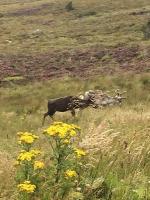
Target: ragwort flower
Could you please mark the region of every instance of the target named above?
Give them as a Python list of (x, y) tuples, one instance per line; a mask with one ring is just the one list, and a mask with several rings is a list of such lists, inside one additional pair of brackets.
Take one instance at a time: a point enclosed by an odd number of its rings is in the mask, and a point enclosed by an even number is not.
[(39, 161), (35, 161), (34, 164), (34, 170), (40, 169), (44, 169), (45, 165), (43, 162)]
[(24, 183), (22, 183), (17, 186), (20, 192), (33, 193), (35, 191), (36, 187), (37, 186), (33, 184), (32, 185), (30, 181), (24, 181)]
[(65, 172), (65, 176), (68, 178), (69, 177), (70, 178), (78, 176), (77, 175), (76, 171), (72, 170), (68, 170)]
[(36, 150), (26, 151), (25, 150), (21, 151), (21, 152), (18, 156), (17, 160), (21, 162), (22, 161), (32, 161), (35, 157), (36, 159), (37, 154), (38, 155), (42, 153), (38, 150)]
[(39, 138), (39, 137), (31, 133), (27, 132), (19, 132), (17, 135), (20, 137), (18, 142), (20, 143), (18, 144), (24, 144), (24, 143), (28, 144), (32, 144), (35, 140)]
[(81, 149), (75, 148), (74, 151), (75, 152), (77, 157), (80, 158), (81, 158), (81, 157), (86, 155), (86, 152), (85, 151)]
[(63, 142), (63, 144), (69, 144), (70, 142), (70, 140), (66, 139), (64, 139)]
[(65, 123), (59, 122), (54, 122), (53, 125), (52, 125), (47, 129), (43, 132), (46, 134), (50, 136), (56, 137), (54, 136), (56, 136), (62, 139), (67, 138), (67, 139), (72, 137), (76, 136), (77, 132), (77, 130), (78, 132), (80, 128), (76, 126), (71, 124), (71, 125)]

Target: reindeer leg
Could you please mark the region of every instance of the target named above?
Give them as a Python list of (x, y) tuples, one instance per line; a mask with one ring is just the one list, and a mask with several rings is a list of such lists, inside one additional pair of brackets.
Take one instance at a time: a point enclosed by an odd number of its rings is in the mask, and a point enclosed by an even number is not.
[(75, 113), (76, 114), (74, 109), (72, 109), (71, 112), (72, 116), (75, 117)]
[(53, 114), (52, 116), (51, 114), (50, 117), (52, 120), (53, 121), (55, 121), (54, 118)]
[(45, 118), (49, 115), (48, 112), (44, 114), (42, 125), (43, 127), (45, 120)]

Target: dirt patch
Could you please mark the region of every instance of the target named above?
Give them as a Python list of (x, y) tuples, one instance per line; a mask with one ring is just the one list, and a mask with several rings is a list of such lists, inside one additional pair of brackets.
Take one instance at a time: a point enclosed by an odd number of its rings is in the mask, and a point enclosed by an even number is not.
[(4, 78), (15, 76), (20, 76), (27, 80), (41, 80), (62, 77), (66, 75), (68, 76), (85, 78), (97, 74), (102, 75), (107, 74), (111, 74), (127, 72), (139, 73), (148, 71), (150, 67), (150, 58), (146, 56), (139, 58), (138, 56), (140, 51), (138, 47), (134, 47), (130, 48), (126, 47), (117, 47), (113, 49), (105, 48), (94, 47), (92, 48), (88, 48), (83, 50), (69, 51), (70, 50), (62, 51), (52, 51), (48, 53), (44, 54), (39, 54), (34, 56), (28, 55), (29, 56), (22, 55), (8, 56), (4, 56), (0, 55), (0, 77), (1, 83)]

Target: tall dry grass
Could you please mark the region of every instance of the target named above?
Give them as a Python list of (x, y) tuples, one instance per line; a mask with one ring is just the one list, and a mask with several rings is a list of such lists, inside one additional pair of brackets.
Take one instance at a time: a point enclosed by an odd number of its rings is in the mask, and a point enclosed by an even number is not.
[[(88, 149), (95, 159), (91, 160), (92, 164), (98, 165), (97, 173), (104, 178), (109, 186), (111, 187), (113, 200), (149, 200), (148, 192), (150, 171), (149, 172), (150, 158), (149, 132), (150, 130), (149, 81), (148, 76), (142, 75), (144, 76), (128, 77), (122, 77), (122, 81), (119, 77), (103, 77), (91, 79), (85, 82), (80, 80), (73, 80), (67, 79), (42, 83), (36, 83), (32, 85), (24, 86), (13, 86), (10, 88), (1, 88), (0, 91), (0, 149), (1, 154), (0, 165), (0, 182), (2, 183), (0, 186), (0, 195), (1, 199), (6, 199), (13, 198), (13, 181), (12, 174), (14, 174), (13, 167), (13, 159), (16, 155), (18, 151), (16, 140), (16, 133), (19, 131), (32, 131), (41, 137), (41, 143), (37, 144), (39, 148), (48, 148), (47, 142), (41, 135), (43, 127), (41, 125), (43, 113), (47, 110), (47, 101), (49, 98), (53, 98), (70, 94), (77, 94), (88, 89), (102, 89), (106, 90), (119, 88), (123, 90), (127, 90), (127, 99), (122, 106), (111, 107), (97, 110), (96, 109), (88, 108), (80, 112), (78, 112), (76, 117), (71, 119), (71, 113), (56, 113), (55, 120), (79, 125), (82, 130), (82, 137), (83, 139), (81, 145)], [(51, 119), (47, 118), (45, 125), (46, 128), (51, 123)]]
[(15, 171), (13, 163), (14, 163), (14, 159), (8, 153), (4, 151), (0, 151), (0, 199), (6, 200), (10, 198), (13, 199), (14, 189), (14, 177)]

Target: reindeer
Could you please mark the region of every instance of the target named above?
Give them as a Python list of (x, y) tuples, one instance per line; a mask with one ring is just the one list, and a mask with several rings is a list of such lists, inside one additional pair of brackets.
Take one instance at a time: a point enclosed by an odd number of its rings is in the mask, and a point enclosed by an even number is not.
[(86, 95), (86, 98), (81, 99), (81, 98), (74, 96), (67, 96), (55, 99), (52, 99), (48, 101), (48, 110), (44, 115), (43, 119), (43, 123), (42, 124), (44, 125), (45, 118), (48, 116), (50, 116), (53, 120), (53, 116), (58, 110), (58, 112), (62, 112), (71, 111), (72, 116), (75, 116), (75, 109), (79, 108), (82, 109), (87, 108), (85, 107), (91, 106), (95, 107), (94, 103), (90, 97), (90, 94), (88, 98)]
[(117, 104), (121, 104), (122, 100), (126, 98), (121, 96), (126, 92), (120, 93), (119, 90), (117, 90), (115, 92), (115, 96), (111, 96), (101, 90), (95, 90), (97, 91), (90, 90), (88, 91), (86, 91), (84, 95), (80, 95), (79, 97), (75, 96), (67, 96), (55, 99), (52, 99), (48, 101), (48, 111), (44, 114), (43, 121), (43, 126), (46, 117), (49, 116), (53, 119), (53, 114), (54, 116), (55, 112), (62, 112), (71, 111), (72, 116), (75, 116), (75, 109), (77, 109), (79, 108), (80, 110), (89, 107), (87, 106), (91, 106), (94, 108), (103, 107)]

